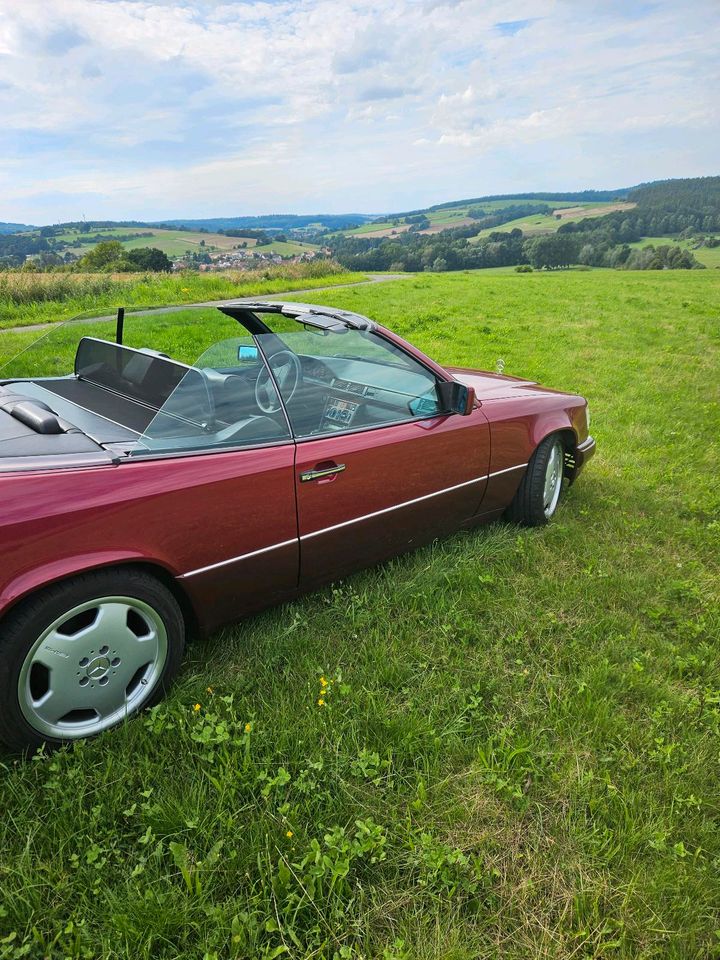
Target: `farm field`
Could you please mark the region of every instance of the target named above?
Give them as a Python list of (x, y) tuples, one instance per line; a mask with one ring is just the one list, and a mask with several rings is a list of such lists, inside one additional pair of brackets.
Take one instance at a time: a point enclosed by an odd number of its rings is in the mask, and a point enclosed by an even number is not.
[[(222, 234), (138, 226), (92, 228), (88, 234), (81, 233), (76, 229), (69, 229), (54, 238), (70, 244), (66, 251), (81, 256), (89, 251), (95, 243), (80, 242), (83, 238), (98, 237), (102, 240), (119, 239), (125, 249), (132, 249), (151, 246), (161, 250), (170, 257), (179, 257), (190, 252), (198, 253), (202, 252), (215, 253), (230, 251), (243, 244), (249, 249), (257, 245), (257, 239), (250, 237), (235, 237)], [(311, 250), (317, 250), (319, 246), (303, 241), (274, 241), (270, 244), (262, 246), (260, 252), (274, 252), (284, 256), (290, 256)], [(122, 239), (131, 234), (141, 234), (131, 239)]]
[(621, 210), (634, 208), (635, 204), (631, 203), (607, 203), (571, 204), (564, 208), (557, 204), (553, 205), (548, 214), (538, 214), (515, 219), (499, 226), (481, 231), (476, 238), (471, 238), (470, 243), (499, 230), (508, 231), (517, 228), (521, 229), (525, 235), (530, 236), (556, 232), (559, 226), (565, 223), (574, 222), (587, 218), (592, 219), (603, 216)]
[[(122, 245), (127, 249), (151, 246), (160, 249), (169, 256), (180, 256), (189, 252), (201, 252), (203, 248), (209, 252), (230, 250), (239, 244), (246, 243), (248, 249), (257, 243), (254, 238), (231, 237), (220, 234), (174, 230), (146, 227), (112, 227), (93, 229), (89, 232), (91, 237), (99, 236), (103, 239), (114, 239), (132, 234), (144, 234), (132, 240), (121, 240)], [(92, 248), (92, 244), (73, 243), (79, 238), (85, 236), (74, 231), (61, 234), (57, 238), (72, 244), (68, 250), (78, 255), (82, 255)]]
[[(566, 223), (569, 219), (580, 219), (584, 216), (600, 216), (618, 209), (629, 208), (635, 204), (593, 202), (579, 203), (568, 201), (525, 201), (518, 199), (512, 200), (482, 201), (457, 207), (446, 207), (426, 213), (431, 226), (420, 233), (431, 233), (474, 222), (467, 217), (469, 208), (474, 206), (481, 207), (490, 213), (500, 211), (508, 206), (525, 202), (547, 205), (548, 214), (522, 218), (482, 232), (481, 236), (496, 230), (512, 229), (516, 225), (522, 227), (526, 220), (530, 227), (535, 219), (542, 224), (542, 232), (556, 231), (558, 224), (552, 212), (572, 211), (572, 215), (563, 217)], [(409, 228), (409, 224), (393, 224), (392, 219), (364, 224), (354, 229), (341, 232), (346, 236), (382, 237), (404, 232)]]
[(258, 251), (259, 253), (270, 252), (276, 253), (284, 257), (292, 256), (320, 249), (319, 245), (303, 241), (292, 240), (288, 241), (273, 240), (270, 244), (262, 246)]
[[(501, 523), (455, 537), (341, 582), (196, 643), (170, 700), (112, 735), (25, 763), (0, 755), (0, 959), (40, 957), (223, 960), (490, 960), (715, 957), (720, 943), (720, 803), (718, 799), (720, 715), (720, 490), (717, 483), (720, 421), (716, 383), (720, 351), (720, 275), (712, 271), (623, 272), (603, 271), (525, 274), (477, 272), (415, 275), (402, 281), (316, 293), (313, 299), (366, 313), (412, 340), (441, 362), (492, 368), (502, 356), (506, 372), (588, 396), (598, 452), (547, 528), (527, 531)], [(127, 335), (178, 355), (194, 351), (206, 331), (185, 312), (128, 322)], [(0, 347), (9, 352), (31, 334), (3, 334)]]
[(628, 245), (633, 248), (651, 245), (656, 247), (661, 246), (677, 245), (684, 249), (690, 250), (699, 262), (705, 265), (706, 268), (716, 268), (720, 267), (720, 247), (709, 248), (703, 247), (695, 248), (692, 241), (687, 239), (681, 240), (671, 237), (666, 236), (664, 237), (646, 237), (639, 241)]

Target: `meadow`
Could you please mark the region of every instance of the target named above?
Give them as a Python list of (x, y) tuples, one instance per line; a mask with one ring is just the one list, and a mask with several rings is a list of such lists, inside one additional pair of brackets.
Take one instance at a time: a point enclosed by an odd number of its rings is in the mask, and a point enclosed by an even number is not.
[(27, 271), (0, 271), (0, 329), (61, 321), (81, 314), (98, 315), (111, 311), (122, 305), (128, 308), (188, 303), (206, 300), (223, 299), (352, 282), (363, 277), (345, 271), (335, 263), (320, 260), (316, 263), (273, 265), (246, 271), (225, 271), (214, 273), (181, 272), (177, 273), (125, 274), (39, 273)]
[[(720, 275), (714, 271), (606, 272), (422, 274), (396, 282), (315, 293), (313, 299), (366, 313), (412, 340), (441, 362), (493, 368), (502, 357), (506, 372), (588, 396), (598, 452), (547, 528), (530, 530), (499, 523), (449, 539), (254, 617), (191, 646), (182, 676), (168, 701), (110, 736), (27, 761), (0, 755), (0, 958), (119, 958), (397, 960), (712, 958), (720, 954), (720, 659), (720, 522), (719, 449)], [(131, 336), (192, 351), (206, 313), (131, 319)]]
[[(548, 213), (520, 218), (483, 231), (478, 236), (484, 236), (498, 230), (508, 230), (517, 227), (530, 234), (541, 232), (554, 232), (561, 223), (581, 219), (586, 216), (594, 217), (603, 215), (626, 205), (607, 202), (589, 202), (527, 200), (514, 198), (509, 200), (481, 201), (460, 206), (443, 207), (426, 213), (431, 225), (426, 232), (434, 232), (468, 224), (474, 222), (468, 218), (468, 210), (472, 207), (479, 207), (490, 213), (499, 212), (508, 206), (524, 203), (545, 204)], [(340, 232), (346, 236), (372, 236), (389, 235), (393, 232), (402, 232), (408, 227), (402, 223), (394, 225), (391, 219), (366, 223), (356, 228)], [(567, 210), (568, 214), (558, 221), (553, 215), (553, 211)]]

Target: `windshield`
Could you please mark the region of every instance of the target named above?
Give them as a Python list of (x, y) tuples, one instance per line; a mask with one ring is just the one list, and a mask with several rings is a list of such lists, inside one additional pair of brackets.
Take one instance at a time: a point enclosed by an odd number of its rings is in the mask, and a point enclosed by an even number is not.
[(193, 362), (160, 409), (148, 423), (131, 455), (188, 450), (210, 450), (319, 436), (340, 430), (363, 429), (439, 415), (440, 405), (435, 375), (398, 347), (370, 331), (349, 330), (333, 331), (305, 328), (295, 322), (293, 330), (220, 340)]

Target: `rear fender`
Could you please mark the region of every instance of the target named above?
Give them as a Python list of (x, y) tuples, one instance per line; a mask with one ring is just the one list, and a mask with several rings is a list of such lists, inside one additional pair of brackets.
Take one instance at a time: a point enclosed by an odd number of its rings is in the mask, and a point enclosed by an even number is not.
[(149, 559), (134, 551), (102, 551), (65, 558), (40, 565), (18, 575), (5, 585), (0, 596), (0, 616), (4, 617), (18, 602), (41, 589), (71, 577), (112, 566), (127, 565), (141, 566), (158, 577), (164, 584), (170, 588), (180, 602), (187, 617), (193, 622), (196, 614), (189, 599), (177, 582), (175, 574), (163, 564)]

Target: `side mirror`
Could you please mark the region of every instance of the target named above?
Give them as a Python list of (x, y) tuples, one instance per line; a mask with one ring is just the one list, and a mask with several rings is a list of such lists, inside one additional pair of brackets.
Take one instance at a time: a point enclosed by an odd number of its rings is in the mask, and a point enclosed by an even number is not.
[(474, 408), (476, 397), (474, 388), (456, 381), (443, 381), (438, 384), (438, 391), (441, 403), (445, 412), (454, 413), (465, 416), (470, 414)]

